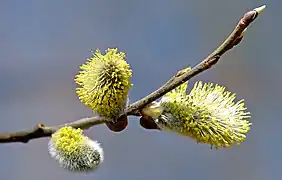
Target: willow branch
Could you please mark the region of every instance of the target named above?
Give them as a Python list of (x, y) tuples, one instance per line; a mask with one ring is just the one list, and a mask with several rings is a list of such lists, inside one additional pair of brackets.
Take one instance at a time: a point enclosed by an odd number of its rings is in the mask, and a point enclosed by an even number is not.
[(140, 109), (152, 102), (156, 100), (175, 88), (180, 85), (204, 71), (209, 69), (217, 63), (222, 55), (232, 48), (240, 43), (247, 28), (258, 16), (263, 10), (267, 6), (262, 6), (246, 13), (241, 19), (233, 31), (228, 37), (218, 48), (202, 61), (190, 70), (189, 68), (182, 69), (178, 72), (162, 86), (147, 96), (130, 105), (126, 112), (127, 114), (132, 115), (136, 115)]
[(98, 116), (94, 116), (89, 118), (84, 118), (70, 123), (58, 125), (59, 126), (48, 127), (41, 124), (36, 125), (33, 129), (29, 130), (16, 132), (6, 133), (0, 133), (0, 143), (9, 143), (18, 142), (27, 143), (29, 140), (41, 138), (51, 136), (51, 134), (62, 127), (67, 126), (71, 126), (75, 128), (87, 129), (91, 127), (96, 125), (103, 124), (105, 121), (102, 117)]
[[(126, 109), (124, 114), (128, 116), (129, 115), (140, 116), (140, 112), (145, 106), (163, 96), (168, 92), (204, 71), (214, 66), (219, 60), (222, 55), (240, 43), (248, 26), (254, 21), (263, 10), (266, 6), (262, 6), (246, 13), (241, 19), (233, 31), (223, 43), (213, 52), (202, 61), (194, 67), (192, 69), (186, 68), (183, 69), (178, 72), (172, 77), (163, 85), (161, 87), (145, 97), (132, 104)], [(56, 130), (64, 126), (71, 126), (77, 128), (86, 129), (96, 125), (103, 124), (107, 121), (100, 116), (93, 116), (95, 117), (81, 119), (70, 123), (51, 127), (44, 126), (43, 124), (39, 124), (34, 128), (30, 130), (8, 133), (0, 133), (0, 143), (7, 143), (18, 142), (27, 143), (29, 140), (34, 139), (51, 136)]]

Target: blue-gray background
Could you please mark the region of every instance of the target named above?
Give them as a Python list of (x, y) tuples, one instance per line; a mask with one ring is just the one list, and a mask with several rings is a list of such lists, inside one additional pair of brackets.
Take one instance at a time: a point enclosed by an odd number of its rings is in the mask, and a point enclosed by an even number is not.
[(215, 68), (205, 72), (190, 81), (191, 85), (197, 80), (210, 81), (227, 86), (229, 90), (237, 93), (238, 98), (244, 98), (252, 115), (253, 127), (246, 140), (241, 146), (228, 149), (210, 150), (208, 145), (196, 144), (194, 140), (170, 134), (144, 130), (139, 125), (138, 118), (130, 117), (129, 127), (120, 134), (111, 133), (105, 126), (99, 126), (86, 131), (87, 135), (101, 142), (105, 151), (105, 162), (98, 170), (90, 174), (74, 174), (59, 168), (55, 161), (49, 157), (47, 149), (48, 138), (35, 140), (27, 144), (4, 144), (0, 146), (0, 180), (50, 180), (75, 179), (88, 180), (92, 179), (111, 180), (164, 180), (187, 179), (232, 180), (280, 180), (282, 176), (281, 165), (282, 132), (281, 109), (282, 93), (281, 70), (281, 31), (282, 3), (276, 0), (239, 0), (235, 1), (217, 0), (103, 0), (51, 0), (47, 1), (29, 0), (0, 0), (0, 107), (1, 119), (0, 128), (1, 132), (29, 129), (39, 122), (49, 125), (64, 123), (92, 115), (91, 110), (81, 104), (76, 96), (73, 78), (81, 65), (90, 54), (91, 49), (100, 48), (102, 52), (108, 47), (117, 47), (128, 54), (128, 60), (134, 72), (133, 79), (134, 87), (130, 93), (131, 103), (146, 95), (161, 85), (176, 71), (187, 65), (195, 65), (222, 42), (245, 12), (267, 2), (268, 8), (249, 28), (245, 38), (240, 45), (224, 56)]

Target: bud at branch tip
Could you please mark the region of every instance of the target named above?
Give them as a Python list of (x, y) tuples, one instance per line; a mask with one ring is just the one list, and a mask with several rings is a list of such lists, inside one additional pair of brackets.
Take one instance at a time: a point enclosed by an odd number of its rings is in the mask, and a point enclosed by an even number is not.
[(266, 5), (262, 5), (264, 6), (261, 6), (257, 8), (254, 9), (254, 11), (255, 11), (259, 14), (261, 14), (264, 10), (266, 7)]

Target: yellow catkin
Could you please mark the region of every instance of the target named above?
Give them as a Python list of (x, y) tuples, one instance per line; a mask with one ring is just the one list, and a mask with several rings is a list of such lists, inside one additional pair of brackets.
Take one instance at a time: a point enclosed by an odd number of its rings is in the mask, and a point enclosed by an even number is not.
[(78, 96), (82, 103), (89, 107), (95, 112), (102, 116), (112, 119), (115, 119), (121, 112), (124, 108), (126, 104), (128, 93), (132, 86), (132, 84), (130, 80), (132, 76), (132, 71), (129, 65), (125, 60), (125, 53), (121, 52), (117, 52), (117, 49), (107, 49), (105, 55), (102, 55), (100, 51), (97, 49), (85, 64), (81, 65), (81, 70), (75, 78), (75, 82), (81, 86), (76, 89)]
[(174, 90), (166, 94), (160, 101), (160, 106), (163, 110), (162, 114), (155, 120), (159, 127), (165, 130), (176, 132), (182, 135), (191, 137), (200, 143), (206, 143), (216, 147), (229, 147), (242, 142), (246, 139), (246, 134), (250, 129), (251, 124), (248, 120), (250, 119), (250, 113), (246, 111), (245, 105), (242, 99), (241, 101), (234, 102), (236, 96), (230, 92), (226, 91), (224, 87), (210, 83), (196, 82), (190, 94), (186, 95), (187, 83), (185, 83)]
[(71, 127), (67, 126), (60, 129), (53, 134), (48, 144), (49, 154), (58, 162), (60, 166), (70, 171), (79, 172), (87, 172), (92, 171), (98, 168), (103, 161), (103, 150), (98, 142), (92, 140), (82, 134), (83, 133), (81, 129), (75, 129)]

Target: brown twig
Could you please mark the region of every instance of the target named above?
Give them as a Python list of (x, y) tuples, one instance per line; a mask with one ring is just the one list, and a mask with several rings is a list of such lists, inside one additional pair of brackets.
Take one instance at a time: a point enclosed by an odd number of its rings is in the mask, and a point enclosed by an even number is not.
[(240, 43), (243, 37), (243, 35), (248, 26), (255, 20), (265, 7), (266, 6), (262, 6), (246, 13), (239, 22), (236, 27), (226, 40), (213, 52), (201, 62), (191, 69), (191, 70), (187, 68), (183, 69), (178, 72), (162, 86), (158, 89), (142, 99), (130, 105), (126, 112), (129, 115), (134, 115), (138, 113), (138, 110), (142, 109), (145, 106), (166, 94), (168, 92), (174, 89), (178, 86), (187, 81), (193, 77), (206, 70), (211, 68), (212, 66), (216, 64), (222, 55), (229, 50)]
[[(191, 69), (186, 68), (179, 71), (170, 79), (163, 85), (158, 89), (147, 96), (132, 104), (125, 110), (125, 115), (129, 115), (140, 116), (140, 110), (150, 103), (156, 100), (183, 83), (194, 77), (200, 73), (210, 68), (218, 62), (221, 56), (229, 50), (240, 43), (247, 28), (258, 16), (263, 10), (266, 6), (262, 6), (246, 13), (239, 22), (236, 27), (226, 40), (213, 52), (201, 62)], [(31, 130), (9, 133), (4, 133), (0, 134), (0, 143), (7, 143), (18, 142), (27, 143), (29, 140), (44, 137), (48, 137), (58, 129), (64, 126), (71, 126), (75, 128), (79, 128), (86, 129), (93, 126), (105, 123), (105, 119), (98, 116), (93, 116), (95, 117), (81, 119), (77, 121), (71, 123), (50, 127), (44, 126), (43, 124), (39, 124)], [(146, 123), (142, 122), (142, 127), (146, 126)]]
[(90, 118), (85, 118), (69, 123), (56, 126), (52, 127), (48, 127), (41, 124), (36, 125), (36, 127), (30, 130), (16, 132), (8, 133), (0, 133), (0, 143), (9, 143), (18, 142), (27, 143), (29, 140), (34, 139), (51, 136), (51, 134), (55, 132), (58, 129), (64, 126), (71, 126), (75, 128), (87, 129), (91, 127), (96, 125), (103, 124), (105, 121), (102, 117), (98, 116), (94, 116)]

